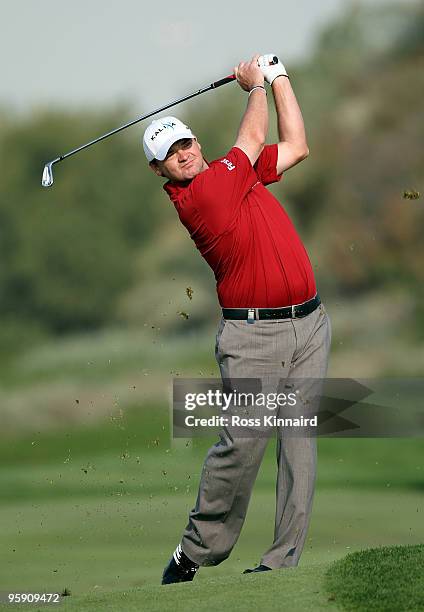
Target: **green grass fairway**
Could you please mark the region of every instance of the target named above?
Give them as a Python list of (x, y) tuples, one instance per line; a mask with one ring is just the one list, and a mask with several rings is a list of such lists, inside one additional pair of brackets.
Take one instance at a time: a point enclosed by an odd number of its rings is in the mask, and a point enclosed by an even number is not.
[[(329, 609), (335, 612), (346, 610), (363, 611), (404, 611), (424, 609), (424, 584), (422, 580), (422, 568), (424, 564), (424, 546), (416, 545), (374, 549), (353, 553), (331, 564), (323, 563), (257, 575), (244, 576), (239, 574), (204, 577), (198, 576), (193, 583), (163, 586), (147, 584), (141, 587), (109, 592), (93, 591), (86, 595), (72, 595), (63, 599), (62, 610), (94, 612), (105, 610), (113, 612), (134, 612), (145, 609), (154, 612), (170, 609), (181, 612), (191, 609), (207, 612), (218, 607), (243, 612), (262, 610), (290, 610), (304, 612)], [(14, 606), (14, 609), (23, 609), (23, 606)]]
[[(78, 598), (72, 603), (70, 597), (66, 599), (65, 610), (95, 611), (99, 610), (124, 611), (133, 612), (146, 609), (152, 612), (162, 612), (167, 609), (182, 612), (192, 609), (201, 612), (210, 612), (217, 609), (245, 612), (257, 612), (257, 610), (291, 610), (304, 612), (328, 609), (328, 596), (323, 587), (324, 572), (325, 566), (309, 566), (311, 567), (276, 571), (271, 574), (248, 576), (223, 576), (189, 584), (171, 585), (164, 587), (147, 587), (122, 593), (115, 593), (112, 598), (102, 595)], [(337, 606), (332, 606), (332, 610), (337, 610)]]
[(258, 576), (242, 576), (242, 570), (259, 562), (261, 554), (272, 541), (275, 495), (275, 443), (270, 442), (255, 486), (244, 529), (230, 558), (216, 568), (201, 568), (193, 584), (162, 587), (160, 581), (162, 570), (179, 540), (195, 498), (205, 449), (211, 441), (197, 440), (195, 444), (169, 440), (168, 415), (158, 405), (96, 426), (51, 433), (34, 432), (30, 437), (6, 439), (0, 449), (0, 488), (2, 500), (0, 508), (0, 547), (1, 553), (0, 590), (51, 592), (69, 589), (72, 595), (64, 601), (63, 608), (74, 610), (185, 610), (192, 606), (199, 610), (209, 610), (217, 605), (243, 610), (271, 609), (314, 610), (330, 606), (337, 609), (324, 588), (324, 575), (330, 563), (344, 558), (348, 553), (374, 547), (423, 543), (422, 446), (421, 440), (320, 440), (318, 482), (309, 534), (299, 568)]
[(424, 610), (424, 582), (423, 578), (424, 560), (424, 545), (409, 546), (385, 547), (353, 553), (331, 565), (326, 576), (325, 586), (331, 594), (330, 598), (343, 606), (346, 610), (365, 611), (371, 610), (380, 611), (395, 610), (400, 612), (414, 610)]
[[(328, 610), (329, 604), (334, 611), (341, 610), (334, 604), (329, 602), (329, 597), (324, 588), (325, 569), (327, 565), (276, 571), (271, 574), (244, 576), (236, 575), (215, 577), (189, 583), (164, 586), (147, 586), (108, 593), (94, 593), (83, 596), (72, 596), (64, 598), (59, 609), (82, 612), (98, 612), (106, 610), (116, 612), (138, 612), (145, 609), (151, 612), (162, 612), (166, 610), (185, 612), (192, 609), (201, 612), (209, 612), (217, 609), (250, 612), (287, 609), (302, 612)], [(45, 612), (48, 608), (30, 606), (32, 610)], [(18, 606), (12, 608), (22, 610), (24, 606)], [(0, 609), (12, 609), (9, 605)]]
[[(193, 494), (165, 494), (150, 496), (110, 496), (89, 499), (85, 497), (44, 501), (31, 504), (11, 504), (1, 510), (2, 588), (31, 589), (47, 588), (61, 590), (66, 587), (76, 595), (91, 592), (122, 590), (134, 587), (158, 584), (162, 570), (179, 539), (193, 500)], [(317, 491), (309, 536), (301, 563), (315, 564), (340, 558), (350, 551), (386, 544), (415, 543), (422, 528), (421, 515), (416, 510), (423, 501), (418, 494), (389, 492), (379, 493), (365, 492), (359, 496), (362, 506), (358, 508), (358, 492), (336, 491)], [(239, 575), (245, 568), (259, 561), (259, 556), (271, 542), (274, 507), (274, 493), (259, 490), (254, 494), (246, 523), (239, 541), (230, 558), (215, 568), (202, 568), (196, 579), (196, 583), (217, 576)]]

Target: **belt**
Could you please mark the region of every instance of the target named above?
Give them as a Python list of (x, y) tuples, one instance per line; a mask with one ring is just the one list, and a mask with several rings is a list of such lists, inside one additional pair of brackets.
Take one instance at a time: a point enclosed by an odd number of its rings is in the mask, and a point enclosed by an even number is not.
[(317, 293), (313, 298), (303, 303), (295, 305), (278, 308), (222, 308), (223, 319), (247, 320), (248, 323), (253, 323), (254, 320), (285, 319), (286, 318), (297, 318), (304, 317), (311, 313), (321, 304), (321, 299)]

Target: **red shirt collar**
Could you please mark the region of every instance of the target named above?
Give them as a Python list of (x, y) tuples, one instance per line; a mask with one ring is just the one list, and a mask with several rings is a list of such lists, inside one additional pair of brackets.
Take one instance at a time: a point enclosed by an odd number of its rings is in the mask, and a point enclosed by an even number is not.
[(189, 186), (193, 179), (186, 181), (175, 183), (168, 181), (163, 185), (163, 189), (166, 191), (170, 198), (173, 202), (177, 201), (188, 186)]
[[(163, 185), (163, 189), (167, 192), (172, 202), (177, 201), (181, 196), (194, 179), (189, 180), (175, 183), (168, 181)], [(210, 166), (212, 164), (203, 156), (204, 161)]]

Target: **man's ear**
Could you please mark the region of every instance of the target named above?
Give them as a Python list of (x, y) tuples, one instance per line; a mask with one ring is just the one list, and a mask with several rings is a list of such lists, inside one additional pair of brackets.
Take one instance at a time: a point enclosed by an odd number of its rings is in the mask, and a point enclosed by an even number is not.
[(201, 150), (202, 147), (201, 146), (199, 142), (198, 141), (197, 137), (195, 136), (194, 135), (194, 140), (195, 140), (200, 150)]
[(149, 166), (156, 175), (159, 176), (163, 177), (164, 176), (161, 171), (156, 161), (157, 160), (152, 160), (149, 164)]

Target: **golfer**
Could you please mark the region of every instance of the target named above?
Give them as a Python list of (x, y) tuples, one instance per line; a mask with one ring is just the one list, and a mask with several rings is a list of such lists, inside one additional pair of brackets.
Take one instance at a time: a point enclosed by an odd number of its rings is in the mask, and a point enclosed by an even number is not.
[[(216, 356), (223, 379), (260, 379), (266, 381), (266, 388), (277, 390), (280, 381), (306, 379), (300, 394), (307, 395), (311, 379), (322, 379), (327, 371), (331, 334), (329, 319), (317, 293), (312, 267), (305, 248), (286, 212), (265, 186), (280, 180), (284, 173), (309, 155), (302, 116), (283, 63), (269, 65), (271, 54), (253, 58), (236, 66), (234, 73), (241, 88), (248, 93), (246, 109), (242, 117), (235, 144), (223, 157), (211, 162), (205, 161), (200, 144), (190, 129), (175, 117), (166, 117), (152, 122), (144, 133), (143, 143), (146, 156), (153, 171), (167, 180), (164, 187), (195, 244), (214, 272), (222, 315), (216, 342)], [(228, 427), (220, 432), (220, 441), (209, 449), (203, 468), (196, 504), (191, 512), (181, 540), (163, 573), (162, 584), (191, 581), (200, 566), (214, 566), (228, 558), (239, 536), (246, 514), (253, 486), (269, 437), (255, 432), (250, 437), (239, 436)], [(316, 475), (316, 438), (289, 436), (277, 428), (277, 478), (274, 540), (263, 555), (259, 566), (244, 573), (268, 571), (297, 565), (304, 545), (310, 518)], [(265, 81), (270, 84), (277, 114), (279, 143), (265, 145), (268, 128), (268, 111)]]

